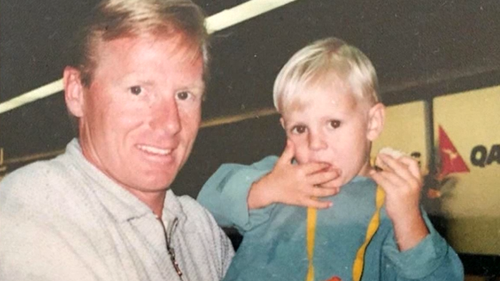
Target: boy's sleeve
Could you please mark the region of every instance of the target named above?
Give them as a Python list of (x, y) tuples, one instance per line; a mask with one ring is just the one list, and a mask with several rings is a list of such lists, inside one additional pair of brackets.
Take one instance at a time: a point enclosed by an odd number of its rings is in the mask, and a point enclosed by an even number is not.
[(385, 242), (383, 250), (386, 258), (390, 261), (390, 264), (382, 270), (390, 276), (390, 267), (394, 267), (394, 270), (397, 276), (397, 280), (408, 280), (439, 281), (448, 280), (452, 281), (464, 279), (463, 266), (457, 254), (441, 235), (435, 230), (426, 213), (422, 210), (423, 217), (430, 233), (418, 244), (414, 247), (408, 250), (400, 252), (395, 240), (393, 231), (392, 230)]
[(211, 212), (219, 225), (225, 227), (235, 227), (242, 234), (267, 220), (274, 205), (269, 206), (265, 208), (252, 210), (249, 211), (248, 206), (247, 199), (252, 183), (259, 179), (271, 171), (279, 157), (273, 156), (269, 156), (251, 165), (231, 164), (223, 164), (209, 179), (202, 188), (197, 198), (200, 203)]

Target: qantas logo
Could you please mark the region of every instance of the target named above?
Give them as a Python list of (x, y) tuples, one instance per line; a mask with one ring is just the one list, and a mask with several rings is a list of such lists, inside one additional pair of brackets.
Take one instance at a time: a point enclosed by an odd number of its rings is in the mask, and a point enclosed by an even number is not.
[[(470, 171), (462, 157), (458, 152), (443, 128), (439, 125), (439, 155), (441, 160), (440, 175), (445, 176), (451, 173), (465, 173)], [(489, 148), (484, 145), (478, 145), (472, 148), (469, 159), (471, 164), (474, 166), (484, 168), (489, 165), (495, 164), (500, 164), (500, 144), (494, 144)]]
[(494, 163), (500, 164), (500, 144), (496, 144), (492, 145), (489, 151), (487, 147), (483, 145), (478, 145), (473, 148), (471, 152), (470, 159), (472, 165), (484, 168), (488, 165), (490, 165)]
[(438, 136), (438, 140), (439, 156), (441, 161), (439, 171), (439, 178), (443, 178), (447, 175), (453, 173), (466, 173), (470, 172), (469, 168), (444, 130), (440, 125), (439, 127)]

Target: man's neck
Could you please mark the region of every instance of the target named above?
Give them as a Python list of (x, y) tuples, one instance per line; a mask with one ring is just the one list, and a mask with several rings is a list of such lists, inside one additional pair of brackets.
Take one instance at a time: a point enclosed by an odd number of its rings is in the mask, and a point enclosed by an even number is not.
[(130, 192), (141, 201), (147, 205), (159, 219), (160, 217), (161, 219), (164, 206), (164, 203), (166, 196), (167, 191), (166, 190), (159, 192), (143, 192), (135, 190), (127, 190)]

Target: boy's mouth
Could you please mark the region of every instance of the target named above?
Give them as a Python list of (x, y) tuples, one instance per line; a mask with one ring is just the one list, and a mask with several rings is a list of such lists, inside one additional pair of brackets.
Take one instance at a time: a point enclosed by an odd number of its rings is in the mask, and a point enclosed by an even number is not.
[[(336, 171), (338, 173), (339, 177), (340, 177), (342, 173), (341, 174), (341, 169), (329, 163), (326, 163), (330, 165), (322, 170), (322, 171), (326, 172), (327, 171)], [(325, 163), (327, 162), (322, 162)]]

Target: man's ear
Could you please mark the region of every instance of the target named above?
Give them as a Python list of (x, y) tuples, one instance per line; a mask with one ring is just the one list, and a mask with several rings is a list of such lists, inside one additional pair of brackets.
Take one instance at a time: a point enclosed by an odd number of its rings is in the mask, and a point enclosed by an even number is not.
[(82, 117), (84, 112), (83, 110), (84, 104), (84, 88), (81, 82), (80, 71), (74, 67), (68, 66), (64, 68), (63, 76), (64, 94), (67, 107), (71, 114), (77, 117)]
[(373, 141), (380, 135), (382, 131), (384, 126), (385, 116), (385, 108), (383, 104), (381, 103), (377, 103), (371, 107), (369, 111), (367, 132), (367, 136), (368, 140)]

